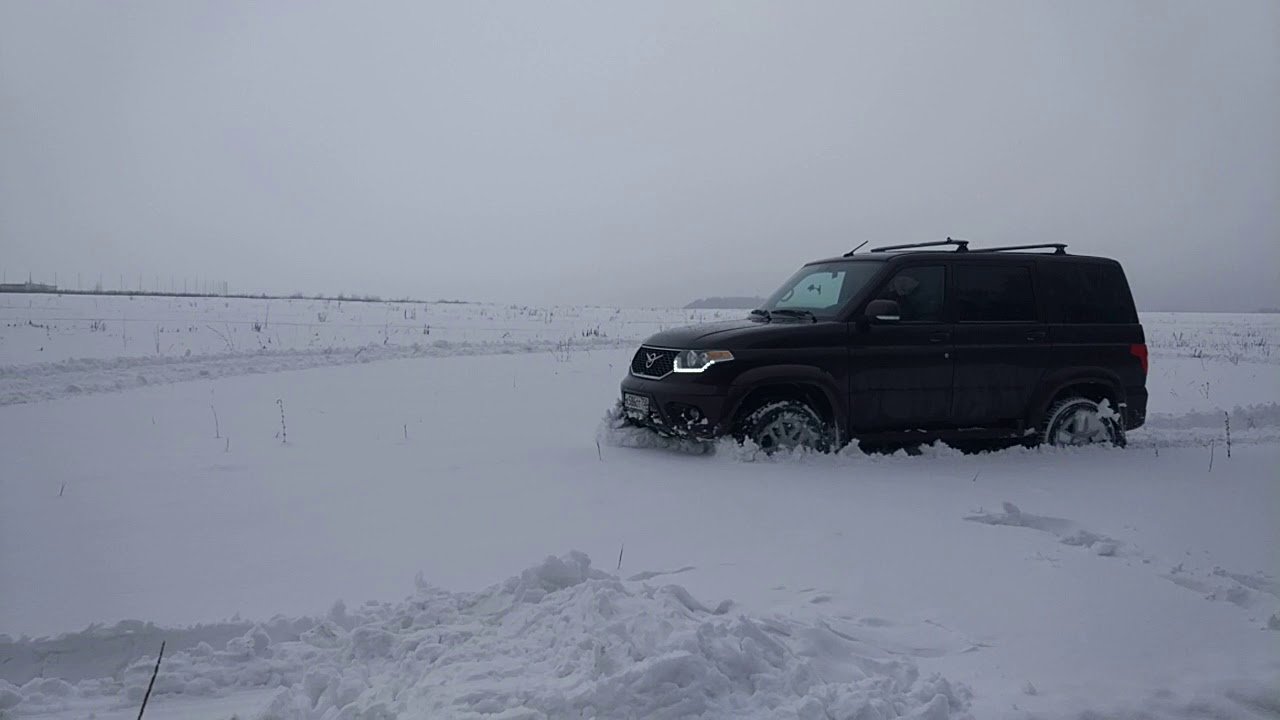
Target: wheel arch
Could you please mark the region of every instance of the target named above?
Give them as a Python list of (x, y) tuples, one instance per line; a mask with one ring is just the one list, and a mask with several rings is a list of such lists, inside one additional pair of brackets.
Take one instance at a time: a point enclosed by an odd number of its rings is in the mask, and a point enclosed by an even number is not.
[(744, 373), (733, 382), (724, 414), (725, 430), (734, 432), (744, 416), (768, 401), (782, 399), (799, 399), (810, 405), (823, 419), (834, 427), (838, 433), (843, 433), (846, 423), (847, 403), (841, 400), (835, 381), (828, 373), (812, 366), (798, 365), (779, 365), (753, 369)]
[(1044, 421), (1046, 412), (1058, 401), (1074, 394), (1097, 402), (1106, 399), (1117, 405), (1116, 410), (1125, 402), (1126, 396), (1122, 382), (1117, 374), (1103, 368), (1083, 368), (1052, 374), (1042, 383), (1030, 406), (1027, 421), (1028, 427), (1037, 427)]

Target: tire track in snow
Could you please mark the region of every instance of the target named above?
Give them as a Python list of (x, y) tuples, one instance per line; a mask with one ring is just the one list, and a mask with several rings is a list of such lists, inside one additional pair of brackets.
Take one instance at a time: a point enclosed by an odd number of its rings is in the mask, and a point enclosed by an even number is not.
[(1167, 414), (1154, 414), (1148, 417), (1145, 427), (1160, 430), (1205, 428), (1224, 429), (1224, 422), (1229, 417), (1233, 429), (1240, 431), (1264, 428), (1280, 427), (1280, 403), (1270, 402), (1236, 407), (1229, 412), (1219, 410), (1211, 411), (1195, 411), (1177, 415)]
[(151, 385), (365, 363), (397, 359), (558, 352), (569, 354), (581, 351), (633, 347), (634, 340), (609, 338), (574, 338), (570, 344), (563, 340), (499, 341), (441, 341), (403, 346), (370, 345), (356, 348), (276, 351), (252, 353), (232, 353), (183, 357), (128, 357), (109, 359), (86, 359), (27, 365), (0, 367), (0, 406), (51, 400), (87, 394), (123, 391)]
[(1226, 444), (1229, 423), (1231, 442), (1241, 444), (1280, 442), (1280, 403), (1268, 402), (1235, 407), (1231, 410), (1195, 411), (1179, 414), (1150, 414), (1143, 427), (1132, 432), (1129, 437), (1129, 446), (1133, 448), (1153, 448), (1183, 446), (1203, 446), (1213, 442)]

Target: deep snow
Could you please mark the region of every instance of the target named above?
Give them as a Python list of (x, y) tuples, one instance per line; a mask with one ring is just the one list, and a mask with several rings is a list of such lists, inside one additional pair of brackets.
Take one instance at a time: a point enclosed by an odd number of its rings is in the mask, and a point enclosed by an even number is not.
[[(412, 350), (399, 358), (267, 374), (288, 352), (197, 354), (173, 364), (201, 362), (232, 369), (190, 382), (104, 353), (97, 360), (149, 379), (122, 392), (62, 393), (56, 383), (87, 373), (75, 364), (0, 367), (0, 395), (45, 372), (51, 394), (0, 408), (0, 633), (0, 679), (0, 704), (26, 698), (12, 713), (105, 718), (136, 716), (135, 689), (162, 637), (171, 643), (150, 717), (255, 717), (270, 706), (305, 718), (334, 681), (328, 709), (361, 678), (353, 712), (387, 702), (411, 716), (449, 716), (437, 703), (499, 698), (497, 708), (540, 694), (543, 712), (558, 717), (571, 685), (605, 717), (633, 706), (622, 688), (651, 677), (630, 648), (689, 650), (680, 638), (711, 632), (714, 641), (675, 665), (699, 677), (707, 709), (728, 718), (744, 708), (779, 717), (721, 664), (731, 648), (776, 680), (859, 668), (865, 698), (895, 698), (903, 711), (927, 706), (929, 689), (943, 688), (949, 711), (981, 718), (1034, 716), (1267, 717), (1280, 713), (1280, 633), (1267, 629), (1277, 609), (1280, 379), (1268, 350), (1277, 332), (1266, 315), (1143, 319), (1171, 344), (1152, 343), (1152, 427), (1133, 433), (1129, 450), (1015, 451), (969, 457), (935, 447), (920, 457), (814, 456), (763, 459), (738, 451), (698, 454), (596, 445), (594, 431), (614, 396), (631, 350), (607, 343), (648, 332), (647, 312), (581, 309), (602, 315), (600, 336), (566, 325), (534, 338), (455, 337), (467, 354)], [(582, 549), (613, 577), (591, 577), (524, 604), (499, 580), (572, 548)], [(469, 664), (435, 665), (407, 654), (431, 637), (413, 609), (424, 591), (442, 626), (479, 628), (448, 648)], [(562, 617), (569, 636), (608, 641), (609, 666), (584, 670), (589, 651), (537, 634)], [(339, 643), (322, 649), (301, 639), (343, 597), (348, 603)], [(783, 660), (746, 642), (752, 628), (785, 627)], [(356, 658), (351, 631), (372, 623), (394, 641)], [(260, 623), (270, 641), (248, 654), (242, 639)], [(94, 623), (91, 630), (39, 641), (18, 636), (61, 633)], [(779, 695), (797, 709), (818, 690)], [(311, 659), (337, 674), (304, 678)], [(1224, 411), (1231, 411), (1232, 453), (1226, 457)], [(419, 591), (408, 580), (418, 574), (441, 590)], [(492, 616), (463, 608), (484, 601), (496, 603)], [(559, 661), (572, 657), (579, 665), (560, 679)], [(281, 443), (279, 399), (284, 407), (288, 442)], [(0, 349), (28, 341), (0, 333)], [(27, 687), (35, 675), (68, 681)], [(253, 674), (277, 660), (279, 676)], [(508, 636), (511, 622), (540, 619)]]
[[(730, 602), (709, 610), (679, 586), (626, 583), (591, 567), (587, 556), (575, 552), (548, 559), (503, 583), (477, 593), (450, 593), (421, 583), (412, 597), (400, 604), (366, 604), (351, 612), (337, 604), (326, 616), (301, 630), (276, 626), (277, 640), (262, 625), (255, 626), (216, 649), (205, 641), (171, 655), (155, 686), (160, 694), (206, 696), (233, 689), (281, 688), (265, 709), (264, 718), (502, 717), (509, 718), (724, 717), (910, 717), (936, 719), (963, 716), (970, 693), (937, 676), (922, 678), (913, 662), (870, 651), (852, 635), (828, 624), (783, 617), (758, 618), (732, 611)], [(0, 693), (23, 696), (23, 710), (54, 710), (139, 703), (151, 674), (151, 662), (144, 658), (126, 666), (115, 681), (28, 680), (21, 688), (0, 685)]]

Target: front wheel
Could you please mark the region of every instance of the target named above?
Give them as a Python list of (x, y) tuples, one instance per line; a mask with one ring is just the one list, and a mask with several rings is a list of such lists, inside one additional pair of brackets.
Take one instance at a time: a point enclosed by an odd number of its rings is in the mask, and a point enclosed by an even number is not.
[(820, 452), (827, 452), (833, 448), (833, 433), (828, 425), (817, 412), (806, 403), (795, 400), (783, 400), (765, 404), (749, 414), (742, 425), (744, 437), (750, 439), (768, 455), (781, 450), (793, 450), (797, 448), (806, 448)]
[(1101, 403), (1082, 397), (1071, 397), (1057, 402), (1049, 408), (1041, 429), (1040, 442), (1053, 446), (1075, 446), (1097, 444), (1106, 444), (1123, 447), (1126, 443), (1124, 430), (1120, 417), (1111, 407), (1109, 401), (1104, 399)]

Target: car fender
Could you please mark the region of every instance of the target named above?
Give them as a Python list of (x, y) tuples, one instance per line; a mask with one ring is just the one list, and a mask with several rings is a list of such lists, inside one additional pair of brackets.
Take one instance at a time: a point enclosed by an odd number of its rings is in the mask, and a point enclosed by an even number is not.
[(815, 388), (823, 394), (832, 409), (838, 426), (843, 428), (847, 417), (847, 403), (839, 391), (837, 382), (831, 374), (815, 366), (795, 364), (781, 364), (756, 367), (743, 372), (732, 381), (726, 400), (723, 422), (728, 426), (736, 415), (743, 400), (754, 390), (775, 385), (801, 385)]
[(1122, 381), (1117, 373), (1102, 367), (1080, 367), (1052, 371), (1046, 374), (1032, 398), (1026, 420), (1029, 427), (1037, 426), (1052, 401), (1060, 392), (1073, 385), (1088, 383), (1107, 386), (1119, 403), (1125, 403), (1126, 395)]

